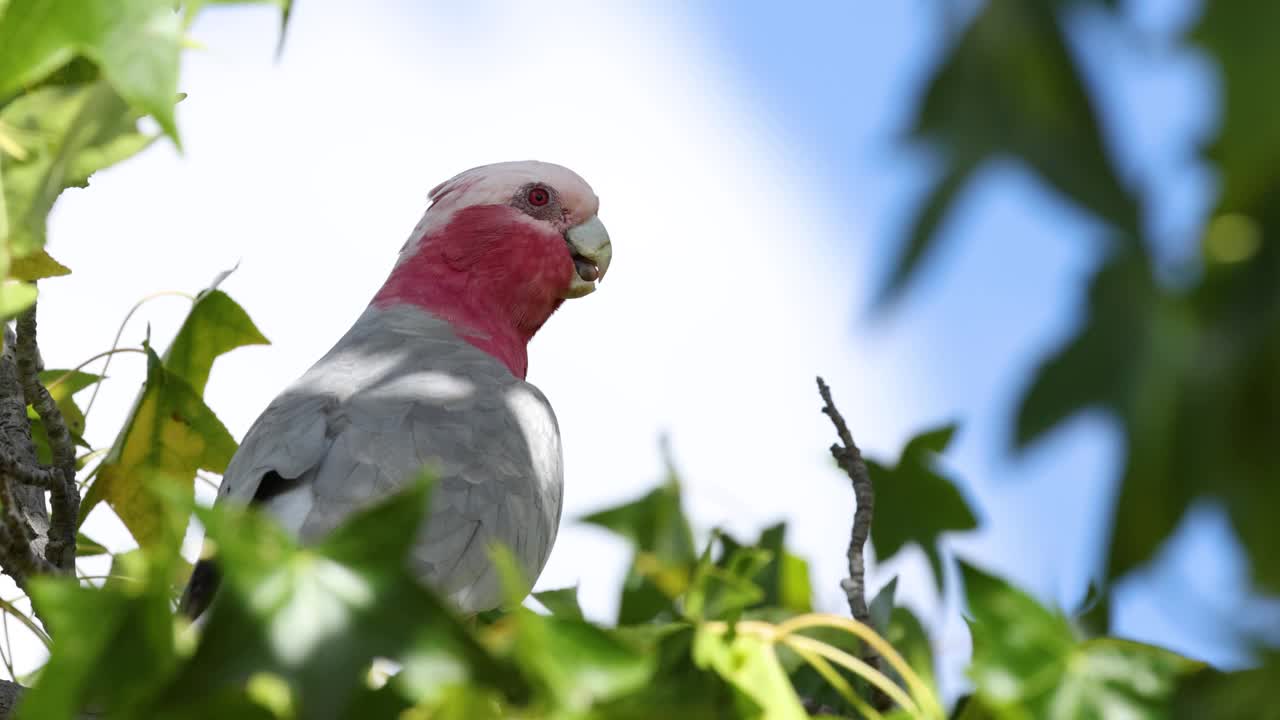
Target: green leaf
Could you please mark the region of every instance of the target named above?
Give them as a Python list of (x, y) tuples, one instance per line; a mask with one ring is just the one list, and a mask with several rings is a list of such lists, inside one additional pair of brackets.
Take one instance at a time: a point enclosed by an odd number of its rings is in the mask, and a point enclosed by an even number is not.
[(535, 599), (550, 611), (554, 616), (579, 620), (584, 619), (578, 599), (578, 586), (569, 587), (532, 593)]
[(939, 586), (943, 580), (939, 540), (943, 532), (968, 530), (976, 528), (976, 520), (967, 503), (952, 481), (937, 470), (937, 458), (947, 447), (956, 428), (953, 423), (915, 436), (905, 447), (897, 465), (889, 467), (868, 459), (867, 465), (876, 494), (875, 517), (871, 530), (871, 538), (880, 559), (887, 560), (907, 544), (913, 542), (918, 543), (929, 559)]
[(942, 226), (957, 198), (966, 185), (975, 168), (971, 162), (958, 161), (952, 164), (936, 182), (913, 220), (908, 236), (885, 285), (879, 292), (876, 302), (881, 308), (899, 297), (927, 257), (935, 244)]
[(109, 550), (101, 543), (91, 538), (83, 533), (77, 533), (76, 547), (77, 557), (89, 557), (110, 554)]
[(38, 293), (36, 288), (33, 284), (10, 280), (2, 280), (0, 284), (0, 320), (6, 320), (16, 316), (35, 302)]
[[(212, 364), (219, 355), (241, 346), (267, 343), (242, 307), (220, 290), (209, 288), (198, 296), (158, 368), (149, 367), (149, 381), (126, 424), (81, 505), (81, 522), (99, 501), (107, 498), (117, 512), (116, 503), (139, 504), (133, 522), (153, 541), (156, 535), (141, 515), (159, 507), (138, 493), (140, 487), (156, 481), (156, 469), (163, 469), (164, 481), (185, 486), (191, 493), (197, 468), (221, 474), (237, 445), (201, 398)], [(156, 414), (148, 402), (163, 404), (163, 409), (176, 405), (184, 407), (186, 415)], [(136, 462), (140, 455), (154, 451), (153, 459), (168, 459), (167, 466)], [(154, 391), (150, 379), (152, 373), (162, 380), (170, 377), (174, 382), (157, 384)], [(145, 424), (136, 439), (130, 434), (138, 422)], [(178, 416), (189, 420), (190, 428), (182, 428)], [(206, 453), (198, 462), (194, 462), (193, 453)]]
[[(58, 408), (69, 431), (76, 440), (84, 435), (86, 424), (85, 416), (73, 399), (75, 394), (99, 382), (103, 378), (96, 374), (75, 370), (59, 370), (55, 369), (39, 372), (39, 379), (44, 384)], [(42, 443), (47, 447), (48, 441), (42, 422), (33, 421), (32, 434), (38, 446)], [(35, 415), (34, 411), (29, 409), (28, 416)], [(41, 462), (49, 462), (48, 457), (43, 457)]]
[(690, 620), (734, 620), (744, 610), (760, 602), (765, 596), (764, 591), (752, 580), (771, 560), (771, 553), (758, 548), (736, 547), (717, 566), (705, 561), (698, 564), (688, 590), (682, 598), (684, 613)]
[(895, 597), (898, 578), (894, 577), (891, 581), (880, 589), (869, 604), (869, 613), (872, 627), (883, 635), (888, 629), (892, 611), (895, 606)]
[(785, 546), (786, 524), (780, 523), (763, 530), (756, 545), (770, 554), (769, 562), (754, 578), (755, 583), (765, 592), (760, 604), (766, 606), (779, 607), (798, 614), (812, 611), (812, 589), (807, 561), (789, 551)]
[[(890, 645), (899, 652), (907, 663), (926, 684), (934, 694), (938, 696), (934, 658), (929, 636), (915, 615), (905, 607), (892, 607), (886, 630), (883, 635)], [(906, 687), (905, 682), (886, 663), (886, 670), (900, 686)]]
[(37, 83), (77, 56), (85, 56), (98, 65), (106, 81), (132, 106), (154, 117), (171, 139), (178, 140), (173, 108), (177, 97), (178, 62), (182, 36), (181, 19), (170, 0), (87, 0), (73, 4), (49, 0), (11, 0), (6, 13), (0, 19), (0, 98)]
[(1268, 69), (1280, 66), (1280, 51), (1270, 30), (1280, 25), (1280, 6), (1268, 0), (1237, 0), (1229, 3), (1207, 3), (1191, 39), (1205, 48), (1220, 65), (1222, 106), (1218, 138), (1208, 147), (1208, 156), (1219, 166), (1221, 182), (1220, 210), (1260, 214), (1274, 205), (1274, 198), (1280, 190), (1280, 96), (1259, 89), (1270, 87), (1273, 81)]
[(691, 530), (682, 509), (679, 483), (673, 479), (638, 500), (589, 515), (581, 521), (605, 528), (629, 540), (640, 550), (651, 554), (659, 561), (665, 563), (689, 563), (697, 559)]
[(1243, 262), (1207, 268), (1197, 285), (1177, 292), (1158, 287), (1145, 258), (1133, 253), (1117, 253), (1104, 264), (1091, 284), (1086, 320), (1077, 335), (1045, 362), (1023, 399), (1018, 417), (1016, 443), (1021, 448), (1083, 410), (1099, 407), (1119, 419), (1125, 444), (1124, 475), (1113, 517), (1106, 580), (1117, 578), (1148, 561), (1181, 521), (1191, 503), (1201, 498), (1223, 502), (1250, 557), (1253, 577), (1264, 589), (1280, 588), (1280, 557), (1270, 550), (1280, 544), (1280, 528), (1265, 509), (1280, 503), (1280, 453), (1268, 428), (1280, 426), (1280, 248), (1271, 243)]
[(182, 4), (185, 9), (188, 25), (200, 10), (209, 5), (230, 5), (265, 4), (279, 7), (281, 11), (280, 39), (276, 53), (282, 52), (284, 40), (292, 14), (292, 0), (183, 0)]
[[(153, 140), (137, 130), (138, 115), (105, 83), (45, 86), (21, 96), (0, 108), (0, 126), (11, 128), (13, 138), (23, 150), (23, 156), (9, 158), (4, 161), (4, 189), (9, 229), (8, 246), (14, 256), (21, 258), (39, 250), (46, 242), (46, 219), (58, 196), (66, 187), (83, 187), (94, 172), (131, 156), (146, 147)], [(19, 266), (15, 270), (26, 276), (40, 275), (57, 269), (39, 260), (34, 268)]]
[(772, 720), (807, 720), (808, 715), (801, 705), (798, 697), (771, 644), (758, 636), (744, 633), (728, 634), (711, 630), (704, 626), (699, 626), (694, 641), (693, 654), (696, 664), (701, 668), (713, 670), (759, 708), (760, 716)]
[(940, 179), (921, 209), (880, 300), (891, 300), (908, 282), (935, 243), (943, 219), (971, 175), (988, 159), (1010, 155), (1026, 164), (1049, 185), (1132, 238), (1139, 237), (1140, 215), (1136, 198), (1120, 180), (1107, 152), (1095, 110), (1064, 39), (1061, 25), (1050, 3), (1015, 0), (988, 0), (929, 79), (910, 137), (917, 143), (937, 152), (945, 163)]
[(975, 700), (997, 718), (1046, 717), (1081, 718), (1166, 718), (1178, 679), (1202, 666), (1163, 648), (1110, 638), (1078, 641), (1066, 617), (1043, 608), (1036, 600), (1000, 580), (962, 563), (974, 648), (969, 674), (975, 685)]
[(87, 705), (114, 717), (140, 717), (139, 711), (177, 665), (168, 595), (166, 557), (150, 562), (138, 557), (132, 583), (114, 583), (102, 588), (81, 587), (75, 579), (38, 577), (31, 581), (32, 598), (52, 633), (59, 636), (34, 688), (23, 698), (18, 717), (51, 720), (78, 718)]
[(164, 362), (166, 368), (187, 381), (195, 392), (203, 394), (214, 360), (219, 356), (236, 348), (248, 345), (269, 344), (241, 306), (220, 290), (212, 289), (200, 294), (165, 355)]
[(82, 519), (99, 499), (105, 499), (143, 548), (173, 541), (175, 533), (179, 539), (186, 524), (186, 517), (175, 517), (155, 494), (159, 486), (167, 486), (189, 498), (194, 492), (194, 480), (197, 470), (222, 473), (236, 450), (236, 443), (224, 426), (185, 380), (164, 367), (158, 357), (148, 348), (148, 373), (146, 384), (132, 415), (104, 462), (82, 506)]
[(649, 621), (659, 617), (675, 615), (673, 600), (686, 591), (697, 558), (690, 527), (681, 505), (679, 481), (672, 472), (665, 484), (636, 501), (587, 516), (582, 521), (606, 528), (631, 541), (636, 546), (636, 553), (623, 586), (618, 622), (625, 625)]
[(1187, 678), (1178, 688), (1173, 716), (1179, 720), (1198, 720), (1203, 717), (1218, 720), (1280, 720), (1280, 655), (1272, 650), (1256, 668), (1231, 672), (1224, 672), (1209, 668), (1205, 668)]
[(225, 687), (263, 672), (281, 677), (293, 691), (299, 718), (337, 718), (346, 715), (366, 667), (375, 657), (404, 658), (407, 675), (397, 687), (423, 694), (438, 693), (449, 684), (493, 681), (501, 687), (519, 687), (521, 682), (476, 644), (452, 612), (410, 575), (406, 558), (427, 509), (428, 487), (423, 482), (356, 515), (315, 548), (300, 548), (266, 517), (250, 511), (222, 508), (197, 511), (214, 543), (224, 582), (194, 656), (166, 691), (156, 713), (178, 715), (207, 701)]
[[(10, 267), (9, 276), (15, 279), (30, 282), (46, 278), (69, 275), (71, 270), (54, 259), (42, 249), (24, 257), (14, 259)], [(4, 233), (0, 230), (0, 237), (4, 237)], [(4, 208), (0, 205), (0, 214)]]

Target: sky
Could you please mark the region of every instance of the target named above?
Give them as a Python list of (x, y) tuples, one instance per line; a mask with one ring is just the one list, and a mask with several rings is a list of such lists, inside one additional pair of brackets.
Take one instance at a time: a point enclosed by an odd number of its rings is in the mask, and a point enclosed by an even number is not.
[[(382, 282), (434, 185), (469, 166), (533, 157), (570, 166), (594, 185), (617, 255), (599, 292), (564, 306), (530, 345), (530, 376), (556, 407), (565, 447), (565, 522), (539, 587), (578, 584), (589, 616), (610, 619), (629, 550), (622, 542), (573, 519), (645, 493), (661, 478), (660, 437), (668, 437), (696, 530), (724, 527), (742, 536), (787, 519), (791, 544), (811, 562), (820, 609), (839, 613), (853, 494), (826, 454), (834, 433), (819, 408), (813, 377), (824, 375), (868, 456), (891, 461), (913, 433), (955, 419), (962, 429), (944, 464), (983, 519), (980, 531), (947, 540), (949, 548), (1066, 608), (1076, 605), (1101, 558), (1100, 523), (1113, 489), (1119, 447), (1110, 421), (1086, 415), (1021, 458), (1010, 458), (1008, 419), (1038, 362), (1074, 329), (1083, 282), (1097, 263), (1096, 226), (1012, 163), (995, 163), (981, 173), (943, 229), (945, 242), (903, 302), (884, 315), (868, 307), (935, 163), (900, 141), (921, 86), (956, 26), (936, 2), (778, 4), (754, 1), (474, 3), (298, 1), (282, 55), (275, 57), (277, 20), (267, 8), (206, 10), (191, 33), (203, 45), (183, 62), (182, 153), (166, 141), (62, 197), (51, 220), (50, 252), (76, 272), (42, 287), (41, 318), (46, 365), (67, 367), (109, 347), (122, 319), (137, 300), (160, 291), (198, 292), (220, 271), (239, 265), (223, 285), (274, 344), (237, 350), (217, 361), (205, 397), (235, 436), (240, 437), (265, 405), (343, 333)], [(1191, 247), (1192, 231), (1212, 201), (1212, 181), (1191, 150), (1213, 128), (1213, 76), (1205, 62), (1171, 41), (1196, 15), (1192, 0), (1125, 3), (1130, 29), (1118, 32), (1089, 10), (1072, 14), (1072, 37), (1126, 177), (1154, 198), (1151, 222), (1171, 263)], [(1246, 661), (1224, 618), (1276, 616), (1243, 592), (1245, 570), (1218, 508), (1199, 507), (1156, 567), (1122, 586), (1115, 607), (1116, 631), (1222, 664)], [(873, 588), (901, 573), (900, 595), (932, 624), (943, 663), (957, 669), (969, 650), (954, 598), (936, 599), (918, 552), (872, 571)], [(89, 420), (88, 439), (109, 445), (145, 371), (140, 355), (117, 358)], [(188, 301), (163, 295), (146, 303), (123, 330), (123, 345), (172, 337)], [(117, 547), (128, 545), (123, 528), (97, 513), (91, 529)]]

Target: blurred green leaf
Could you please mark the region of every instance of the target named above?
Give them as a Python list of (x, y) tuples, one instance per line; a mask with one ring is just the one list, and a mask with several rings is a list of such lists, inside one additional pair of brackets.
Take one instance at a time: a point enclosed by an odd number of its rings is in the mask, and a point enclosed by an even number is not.
[[(23, 157), (4, 158), (4, 189), (9, 229), (8, 248), (16, 258), (25, 257), (39, 250), (46, 242), (46, 219), (58, 196), (67, 187), (84, 187), (93, 172), (127, 158), (145, 148), (154, 139), (139, 132), (137, 126), (138, 115), (105, 83), (56, 85), (42, 87), (19, 97), (0, 108), (0, 126), (9, 128), (13, 140), (22, 148)], [(37, 261), (35, 268), (19, 266), (15, 269), (27, 277), (57, 272), (57, 268)], [(5, 46), (0, 29), (0, 49)], [(0, 18), (0, 26), (8, 21)]]
[(937, 179), (923, 203), (917, 211), (904, 245), (899, 253), (886, 284), (879, 292), (876, 302), (882, 307), (898, 298), (926, 259), (938, 236), (949, 212), (975, 170), (975, 165), (966, 161), (956, 161)]
[[(897, 606), (892, 608), (886, 631), (882, 634), (892, 647), (899, 652), (910, 667), (926, 684), (934, 694), (938, 695), (934, 658), (930, 638), (918, 619), (908, 608)], [(905, 682), (887, 663), (885, 669), (898, 685), (906, 687)]]
[(537, 592), (533, 593), (534, 598), (556, 616), (570, 619), (583, 620), (583, 614), (578, 599), (578, 586)]
[(1216, 720), (1280, 720), (1280, 654), (1271, 650), (1255, 668), (1228, 672), (1205, 668), (1185, 679), (1178, 687), (1173, 716), (1179, 720), (1197, 720), (1210, 717)]
[(786, 523), (780, 523), (763, 530), (756, 546), (770, 553), (769, 561), (753, 579), (764, 593), (760, 605), (783, 608), (798, 614), (812, 611), (812, 589), (807, 561), (786, 549)]
[(77, 557), (89, 557), (109, 554), (109, 550), (101, 543), (91, 538), (83, 533), (77, 533), (76, 548)]
[(895, 607), (895, 597), (898, 578), (894, 578), (879, 590), (868, 605), (871, 623), (872, 627), (879, 633), (883, 634), (887, 632), (893, 608)]
[[(45, 250), (40, 249), (24, 257), (16, 258), (12, 261), (9, 272), (10, 277), (18, 280), (30, 282), (46, 278), (69, 275), (71, 270), (51, 257)], [(0, 215), (4, 212), (3, 204), (0, 202)], [(0, 239), (6, 235), (0, 230)]]
[(696, 632), (693, 650), (694, 659), (698, 666), (713, 670), (759, 707), (761, 717), (771, 720), (807, 720), (808, 716), (801, 705), (798, 697), (771, 644), (759, 636), (743, 633), (730, 634), (717, 632), (701, 625)]
[(1236, 212), (1260, 213), (1273, 206), (1280, 191), (1280, 96), (1259, 89), (1272, 87), (1273, 79), (1269, 69), (1280, 66), (1280, 48), (1274, 40), (1273, 29), (1280, 25), (1280, 5), (1268, 0), (1237, 0), (1224, 3), (1206, 3), (1191, 39), (1204, 47), (1221, 66), (1222, 108), (1219, 134), (1208, 149), (1208, 156), (1219, 166), (1222, 188), (1219, 209)]
[(143, 548), (172, 541), (171, 535), (176, 532), (180, 538), (187, 517), (175, 517), (154, 493), (156, 485), (166, 485), (188, 497), (193, 495), (195, 473), (201, 469), (217, 473), (223, 472), (236, 449), (236, 443), (224, 426), (184, 379), (165, 368), (158, 357), (148, 348), (148, 373), (145, 387), (130, 418), (105, 460), (81, 508), (82, 520), (98, 500), (105, 499)]
[(663, 563), (686, 563), (695, 561), (697, 557), (690, 528), (682, 509), (679, 483), (673, 478), (636, 501), (586, 516), (581, 521), (608, 529), (632, 542), (637, 549), (651, 554)]
[(1095, 110), (1064, 39), (1062, 27), (1050, 3), (1015, 0), (988, 0), (946, 55), (931, 78), (917, 112), (911, 139), (939, 154), (944, 164), (940, 177), (922, 206), (880, 299), (891, 300), (908, 282), (937, 241), (941, 224), (971, 175), (988, 159), (1010, 155), (1025, 163), (1052, 187), (1134, 239), (1139, 238), (1140, 216), (1136, 199), (1119, 178), (1108, 155)]
[(229, 685), (239, 685), (258, 672), (276, 674), (292, 688), (301, 718), (342, 718), (361, 681), (361, 673), (375, 657), (405, 657), (406, 677), (397, 680), (397, 687), (422, 695), (436, 694), (449, 684), (498, 680), (505, 687), (520, 685), (479, 647), (449, 609), (419, 585), (409, 572), (405, 559), (426, 510), (429, 491), (423, 482), (355, 516), (315, 548), (300, 548), (267, 518), (256, 513), (220, 508), (198, 511), (217, 550), (224, 581), (194, 656), (166, 691), (161, 710), (174, 713), (197, 706)]
[(3, 279), (0, 283), (0, 320), (7, 320), (16, 316), (35, 302), (37, 295), (37, 290), (35, 286), (24, 282)]
[(1164, 718), (1168, 714), (1177, 679), (1197, 669), (1201, 665), (1162, 648), (1110, 638), (1078, 641), (1066, 617), (1043, 608), (1034, 598), (973, 567), (961, 563), (974, 648), (969, 674), (975, 685), (974, 700), (994, 718), (1055, 717), (1072, 718)]
[(751, 580), (771, 561), (771, 553), (758, 548), (736, 547), (717, 565), (701, 561), (696, 568), (689, 588), (682, 598), (683, 611), (691, 620), (734, 619), (744, 610), (764, 599), (764, 591)]
[(24, 696), (18, 717), (54, 720), (81, 718), (80, 711), (90, 706), (116, 717), (139, 717), (140, 710), (174, 670), (177, 662), (167, 583), (167, 559), (163, 556), (147, 560), (137, 556), (131, 582), (116, 582), (102, 588), (81, 587), (75, 579), (40, 577), (31, 580), (32, 599), (51, 631), (58, 638), (34, 688)]
[(1119, 252), (1105, 263), (1092, 282), (1086, 319), (1078, 334), (1044, 363), (1023, 399), (1018, 416), (1016, 444), (1022, 448), (1084, 409), (1101, 408), (1114, 414), (1121, 423), (1125, 445), (1124, 475), (1112, 522), (1107, 578), (1114, 579), (1147, 562), (1181, 521), (1191, 503), (1201, 498), (1223, 501), (1249, 555), (1255, 580), (1266, 589), (1280, 589), (1280, 559), (1270, 550), (1280, 544), (1280, 528), (1265, 509), (1280, 503), (1280, 458), (1270, 428), (1280, 427), (1280, 248), (1269, 243), (1248, 260), (1208, 269), (1197, 285), (1178, 293), (1157, 287), (1145, 257)]
[(603, 527), (631, 541), (636, 551), (622, 590), (618, 622), (625, 625), (646, 622), (665, 615), (674, 616), (673, 600), (686, 590), (697, 558), (691, 530), (681, 504), (679, 482), (673, 471), (665, 483), (638, 500), (584, 517), (582, 521)]
[(170, 0), (86, 0), (72, 4), (50, 0), (10, 0), (7, 10), (0, 18), (0, 99), (38, 82), (80, 54), (98, 64), (106, 81), (132, 106), (154, 117), (167, 134), (177, 141), (173, 109), (177, 96), (178, 61), (182, 36), (180, 18)]
[(871, 530), (871, 538), (881, 562), (887, 560), (909, 543), (916, 542), (929, 558), (937, 583), (942, 584), (942, 570), (939, 540), (943, 532), (968, 530), (976, 528), (976, 519), (954, 482), (937, 471), (938, 455), (945, 451), (956, 429), (953, 423), (917, 435), (905, 447), (896, 466), (889, 467), (872, 460), (866, 462), (876, 493), (875, 518)]

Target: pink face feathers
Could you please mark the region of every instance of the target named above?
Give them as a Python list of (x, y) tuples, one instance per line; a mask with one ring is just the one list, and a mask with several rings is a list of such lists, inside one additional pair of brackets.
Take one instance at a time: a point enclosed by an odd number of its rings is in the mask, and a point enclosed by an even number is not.
[(409, 303), (450, 322), (464, 339), (503, 362), (516, 377), (524, 378), (527, 370), (527, 343), (563, 301), (575, 277), (575, 264), (564, 231), (594, 215), (599, 202), (584, 181), (567, 169), (543, 163), (505, 163), (470, 170), (437, 187), (431, 192), (432, 205), (402, 253), (401, 259), (372, 302), (377, 308)]

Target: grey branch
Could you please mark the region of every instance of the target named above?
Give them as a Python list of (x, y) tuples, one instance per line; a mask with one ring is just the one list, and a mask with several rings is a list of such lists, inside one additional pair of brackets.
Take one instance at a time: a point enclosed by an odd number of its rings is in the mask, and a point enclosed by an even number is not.
[(17, 340), (16, 355), (19, 377), (26, 400), (36, 411), (43, 424), (50, 443), (53, 466), (62, 478), (49, 484), (51, 512), (50, 529), (44, 556), (50, 563), (65, 573), (74, 572), (76, 527), (78, 520), (80, 498), (75, 478), (75, 451), (72, 439), (60, 410), (48, 391), (39, 379), (39, 372), (43, 369), (37, 342), (36, 304), (28, 308), (17, 319)]
[(0, 446), (0, 471), (14, 481), (26, 485), (34, 486), (43, 490), (50, 490), (57, 484), (61, 483), (64, 477), (60, 470), (37, 463), (26, 463), (19, 460), (14, 453), (7, 448)]
[(24, 483), (24, 478), (33, 478), (41, 474), (31, 437), (31, 428), (26, 409), (27, 405), (19, 376), (16, 354), (16, 339), (9, 326), (3, 326), (3, 350), (0, 354), (0, 445), (10, 466), (0, 470), (0, 570), (11, 576), (20, 587), (25, 589), (27, 579), (32, 573), (49, 571), (53, 567), (44, 557), (49, 528), (49, 518), (42, 488)]
[[(874, 507), (874, 491), (866, 465), (845, 421), (833, 402), (830, 389), (820, 375), (816, 380), (824, 405), (821, 411), (829, 417), (836, 429), (840, 442), (832, 445), (829, 450), (836, 462), (851, 480), (855, 496), (856, 506), (850, 540), (847, 552), (849, 576), (841, 582), (852, 616), (860, 622), (870, 626), (871, 620), (866, 595), (864, 549), (872, 526)], [(873, 649), (864, 645), (863, 659), (877, 669), (883, 670), (883, 661)], [(872, 702), (881, 709), (886, 709), (889, 699), (876, 691)]]

